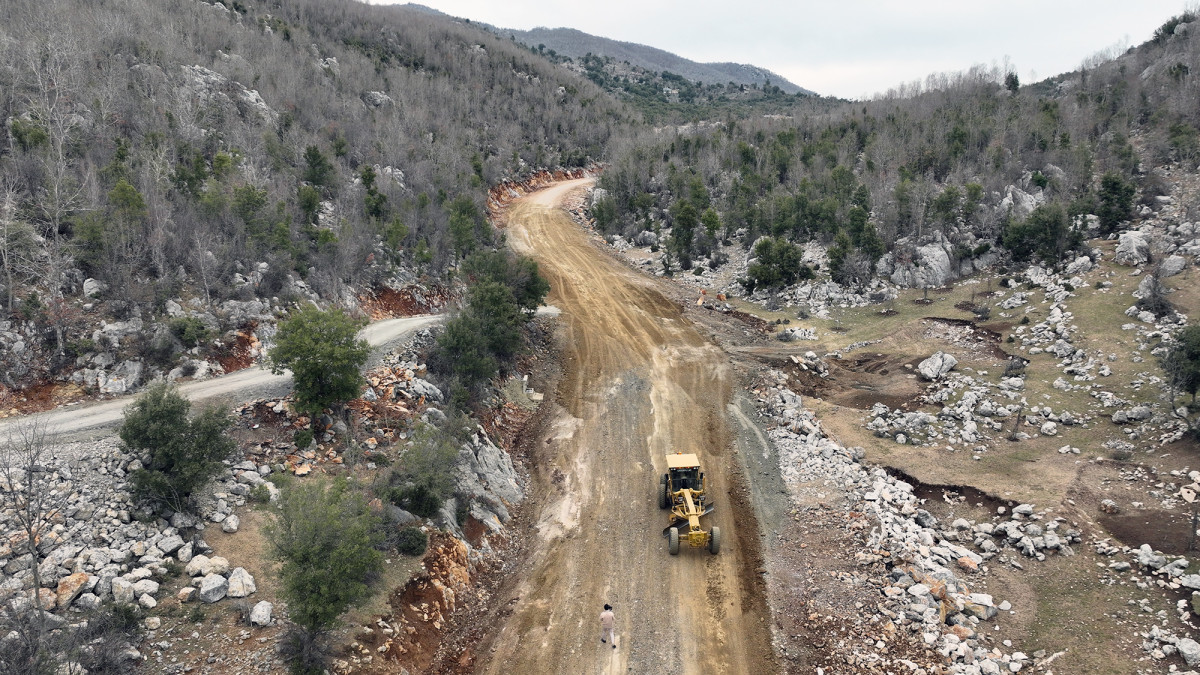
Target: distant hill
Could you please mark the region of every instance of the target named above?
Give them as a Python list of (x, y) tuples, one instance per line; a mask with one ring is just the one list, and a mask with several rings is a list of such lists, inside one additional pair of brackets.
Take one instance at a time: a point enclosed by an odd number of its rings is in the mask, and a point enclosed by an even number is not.
[[(800, 87), (772, 71), (752, 65), (728, 62), (716, 63), (699, 63), (654, 47), (596, 36), (572, 28), (548, 28), (540, 27), (525, 31), (498, 27), (476, 22), (470, 22), (491, 30), (503, 37), (511, 38), (530, 48), (540, 47), (576, 61), (588, 54), (628, 62), (634, 66), (656, 72), (667, 71), (704, 84), (726, 84), (730, 82), (740, 85), (775, 86), (785, 93), (816, 95), (813, 91)], [(440, 11), (414, 2), (403, 6), (417, 12), (446, 16)]]
[(788, 94), (802, 93), (815, 94), (810, 90), (804, 89), (771, 71), (754, 65), (733, 63), (699, 63), (657, 48), (595, 36), (570, 28), (539, 28), (527, 31), (493, 28), (502, 37), (511, 37), (530, 48), (544, 45), (545, 49), (576, 60), (590, 53), (597, 56), (605, 56), (653, 71), (669, 71), (691, 80), (711, 84), (724, 84), (729, 83), (763, 86), (767, 84), (776, 86)]

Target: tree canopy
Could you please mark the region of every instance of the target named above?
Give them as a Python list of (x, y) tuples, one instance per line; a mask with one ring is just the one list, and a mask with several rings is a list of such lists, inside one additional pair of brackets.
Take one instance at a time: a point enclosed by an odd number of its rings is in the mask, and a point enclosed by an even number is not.
[(132, 474), (133, 494), (137, 498), (164, 503), (174, 510), (185, 510), (195, 489), (199, 487), (222, 467), (221, 461), (232, 455), (236, 445), (225, 433), (231, 423), (223, 410), (211, 406), (189, 420), (191, 404), (167, 383), (154, 384), (125, 410), (125, 419), (118, 433), (126, 448), (141, 453), (149, 453), (149, 463)]
[(382, 554), (374, 548), (380, 539), (376, 521), (361, 493), (353, 489), (345, 479), (338, 479), (330, 485), (315, 481), (289, 484), (282, 490), (275, 519), (267, 529), (273, 557), (280, 562), (281, 594), (288, 602), (288, 615), (291, 620), (311, 633), (318, 633), (331, 626), (348, 607), (368, 594), (368, 584), (382, 568)]
[(360, 371), (371, 351), (366, 341), (357, 338), (357, 330), (365, 322), (348, 315), (340, 309), (323, 310), (313, 307), (305, 307), (291, 315), (279, 325), (275, 345), (266, 358), (272, 372), (280, 373), (285, 369), (292, 370), (297, 408), (306, 413), (315, 414), (326, 408), (336, 407), (359, 395), (363, 381)]

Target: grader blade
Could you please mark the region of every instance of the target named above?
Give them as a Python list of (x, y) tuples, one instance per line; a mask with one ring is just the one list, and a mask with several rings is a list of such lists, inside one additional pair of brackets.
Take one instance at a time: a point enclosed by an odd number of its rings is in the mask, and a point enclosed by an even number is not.
[[(686, 518), (673, 517), (669, 525), (664, 528), (662, 535), (664, 538), (669, 536), (669, 532), (672, 527), (678, 527), (689, 523), (688, 519)], [(715, 506), (709, 504), (700, 516), (707, 515), (715, 510)]]

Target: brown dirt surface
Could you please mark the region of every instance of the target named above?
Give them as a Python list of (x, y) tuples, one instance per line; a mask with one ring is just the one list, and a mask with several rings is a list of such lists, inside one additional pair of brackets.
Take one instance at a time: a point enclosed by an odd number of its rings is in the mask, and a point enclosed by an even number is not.
[[(530, 460), (533, 481), (542, 494), (532, 507), (535, 529), (524, 567), (511, 587), (511, 602), (478, 651), (478, 673), (614, 673), (618, 672), (763, 673), (779, 671), (772, 648), (757, 525), (731, 449), (731, 424), (725, 414), (734, 384), (727, 355), (702, 336), (660, 285), (615, 260), (557, 206), (565, 193), (586, 186), (587, 179), (566, 182), (513, 202), (507, 213), (509, 239), (518, 251), (535, 257), (553, 289), (548, 301), (563, 310), (563, 377), (546, 399), (558, 408)], [(654, 501), (657, 478), (665, 469), (665, 454), (678, 451), (698, 453), (718, 508), (703, 524), (721, 527), (723, 541), (720, 555), (685, 548), (678, 557), (669, 557), (661, 531), (667, 520)], [(617, 649), (600, 643), (598, 617), (604, 603), (615, 605)]]
[(230, 373), (245, 369), (255, 364), (256, 360), (254, 353), (257, 339), (253, 334), (257, 324), (251, 323), (236, 332), (234, 341), (230, 343), (225, 343), (216, 349), (213, 357), (222, 367), (226, 373)]
[(448, 300), (448, 291), (443, 287), (434, 284), (433, 286), (409, 286), (399, 289), (382, 286), (373, 289), (370, 293), (359, 296), (359, 305), (373, 320), (377, 320), (430, 313), (444, 307)]
[(50, 410), (63, 405), (84, 400), (88, 394), (82, 387), (73, 383), (49, 382), (15, 390), (0, 385), (0, 418), (23, 415)]

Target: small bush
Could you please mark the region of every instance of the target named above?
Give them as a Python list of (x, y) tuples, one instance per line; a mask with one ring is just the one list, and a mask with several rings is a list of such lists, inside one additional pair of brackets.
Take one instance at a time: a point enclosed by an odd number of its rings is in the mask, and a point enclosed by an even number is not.
[(252, 609), (252, 604), (246, 600), (238, 600), (232, 603), (231, 609), (235, 617), (236, 622), (241, 625), (250, 625), (250, 616)]
[(410, 446), (405, 450), (391, 470), (376, 487), (377, 494), (385, 494), (393, 504), (421, 517), (432, 517), (451, 495), (454, 487), (453, 470), (458, 457), (460, 442), (454, 435), (454, 428), (459, 425), (452, 419), (439, 428), (428, 424), (418, 428)]
[(184, 565), (175, 560), (169, 559), (163, 562), (162, 567), (164, 571), (164, 577), (173, 578), (180, 576), (184, 570)]
[(390, 495), (390, 500), (393, 504), (421, 517), (430, 517), (436, 514), (444, 501), (444, 497), (440, 497), (431, 487), (424, 484), (394, 488)]
[(470, 505), (470, 496), (463, 494), (455, 494), (456, 503), (455, 514), (455, 522), (461, 527), (465, 525), (469, 515)]
[(297, 447), (297, 448), (302, 449), (309, 447), (313, 442), (314, 438), (314, 432), (310, 429), (299, 429), (294, 432), (293, 441)]
[(294, 675), (320, 675), (327, 671), (329, 660), (329, 651), (322, 631), (309, 630), (295, 625), (282, 638), (278, 647), (279, 654), (288, 665), (290, 672)]
[(188, 616), (188, 621), (197, 624), (203, 623), (206, 618), (206, 613), (201, 605), (198, 604), (193, 606)]
[(252, 487), (249, 493), (249, 496), (252, 501), (256, 503), (265, 504), (270, 502), (270, 491), (264, 483), (261, 483)]
[(211, 336), (211, 332), (199, 318), (193, 317), (177, 317), (170, 320), (168, 326), (172, 334), (186, 347), (190, 348), (208, 340)]
[(1030, 319), (1028, 315), (1026, 315), (1022, 317), (1022, 318), (1019, 322), (1020, 325), (1027, 325), (1030, 323)]
[(396, 539), (396, 550), (402, 554), (412, 556), (420, 556), (426, 551), (428, 544), (428, 535), (418, 527), (408, 526), (400, 529)]

